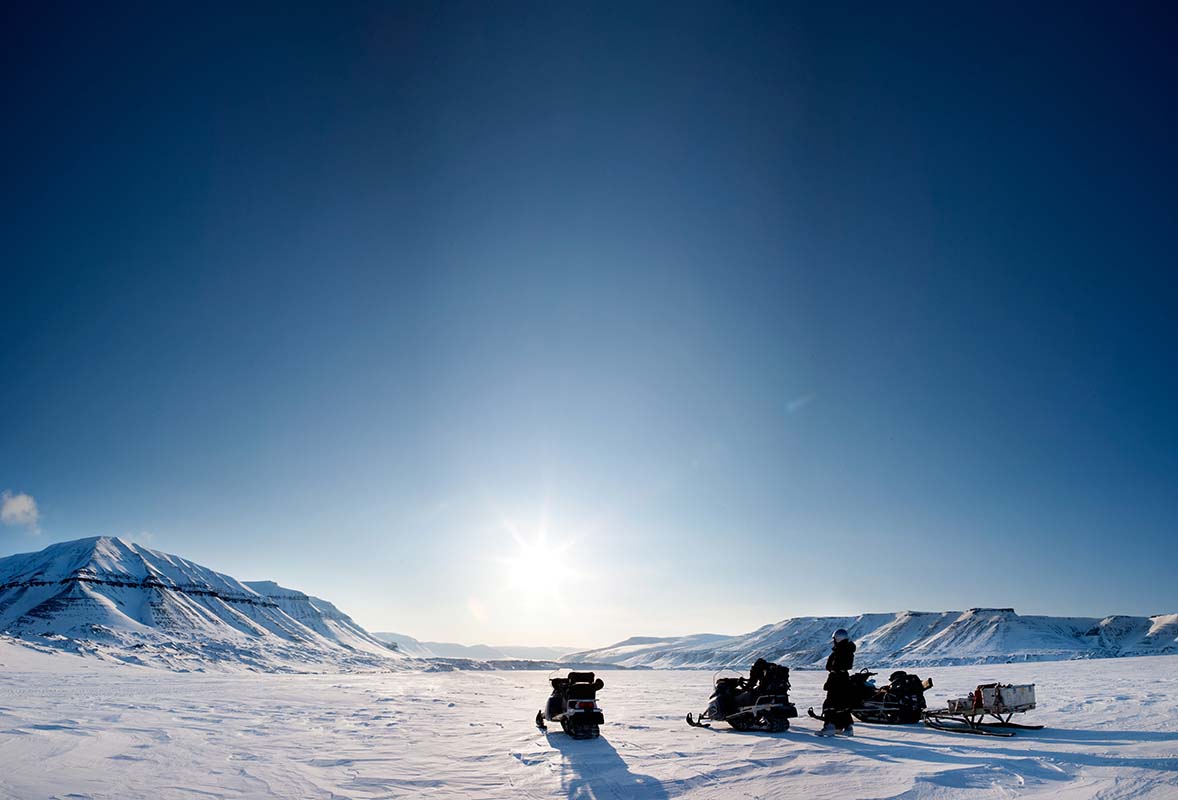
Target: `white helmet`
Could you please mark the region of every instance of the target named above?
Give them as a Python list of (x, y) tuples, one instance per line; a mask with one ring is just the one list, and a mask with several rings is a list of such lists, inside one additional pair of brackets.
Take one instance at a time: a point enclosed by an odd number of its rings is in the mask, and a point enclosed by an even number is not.
[(849, 637), (847, 631), (842, 628), (838, 628), (832, 635), (832, 640), (835, 642), (839, 642), (846, 641)]

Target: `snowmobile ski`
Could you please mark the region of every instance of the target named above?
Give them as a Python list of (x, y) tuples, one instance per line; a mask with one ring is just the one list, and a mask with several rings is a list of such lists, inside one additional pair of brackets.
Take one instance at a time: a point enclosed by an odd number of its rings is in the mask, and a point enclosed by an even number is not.
[(828, 711), (837, 713), (840, 712), (846, 712), (846, 709), (824, 709), (822, 713), (815, 713), (814, 708), (810, 707), (807, 712), (810, 717), (823, 722), (827, 722), (825, 715)]

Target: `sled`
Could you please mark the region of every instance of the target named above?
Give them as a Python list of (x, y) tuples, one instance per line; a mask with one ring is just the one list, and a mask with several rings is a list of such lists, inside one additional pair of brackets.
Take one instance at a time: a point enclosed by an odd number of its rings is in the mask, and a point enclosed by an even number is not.
[(1036, 708), (1034, 684), (1018, 685), (992, 683), (980, 685), (966, 697), (949, 700), (946, 708), (925, 711), (922, 720), (926, 726), (945, 732), (1004, 737), (1013, 737), (1016, 730), (1040, 730), (1044, 725), (1028, 725), (1011, 722), (1013, 716)]

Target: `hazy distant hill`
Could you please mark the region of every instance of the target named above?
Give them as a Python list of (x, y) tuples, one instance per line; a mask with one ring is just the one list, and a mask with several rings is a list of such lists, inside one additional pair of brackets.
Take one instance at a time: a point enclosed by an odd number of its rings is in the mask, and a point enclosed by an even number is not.
[(416, 658), (448, 658), (473, 659), (486, 661), (519, 660), (554, 661), (577, 649), (573, 647), (545, 646), (491, 646), (483, 644), (468, 645), (446, 642), (420, 641), (410, 636), (391, 632), (373, 632), (371, 635), (383, 641), (396, 644), (400, 652)]

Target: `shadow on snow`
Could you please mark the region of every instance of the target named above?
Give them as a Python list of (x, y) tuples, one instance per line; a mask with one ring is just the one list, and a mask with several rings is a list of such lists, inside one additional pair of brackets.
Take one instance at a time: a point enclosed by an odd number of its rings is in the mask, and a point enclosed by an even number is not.
[[(961, 766), (977, 765), (983, 762), (994, 765), (1019, 764), (1025, 770), (1028, 761), (1064, 766), (1104, 768), (1133, 768), (1167, 772), (1178, 772), (1178, 758), (1169, 756), (1149, 757), (1120, 757), (1113, 754), (1096, 754), (1083, 752), (1040, 750), (1033, 748), (1037, 744), (1062, 743), (1082, 743), (1114, 747), (1140, 741), (1178, 742), (1178, 734), (1171, 732), (1047, 729), (1043, 731), (1020, 734), (1015, 748), (996, 746), (995, 740), (984, 740), (988, 746), (981, 747), (967, 755), (949, 751), (960, 744), (955, 738), (951, 743), (899, 742), (862, 737), (846, 740), (843, 746), (862, 756), (885, 762), (903, 759)], [(1037, 777), (1047, 780), (1058, 780), (1065, 776), (1050, 769)], [(975, 738), (957, 734), (962, 738)]]
[(668, 794), (660, 782), (652, 777), (632, 772), (612, 744), (605, 737), (589, 740), (574, 740), (566, 735), (548, 735), (549, 744), (563, 756), (562, 787), (566, 792), (568, 800), (596, 800), (621, 797), (636, 800), (667, 800)]

